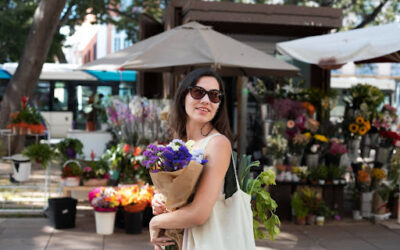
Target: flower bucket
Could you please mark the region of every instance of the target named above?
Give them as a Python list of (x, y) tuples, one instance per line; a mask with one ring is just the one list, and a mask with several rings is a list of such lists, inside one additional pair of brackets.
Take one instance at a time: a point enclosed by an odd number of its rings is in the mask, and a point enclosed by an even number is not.
[(141, 234), (142, 230), (143, 218), (143, 212), (130, 212), (124, 211), (124, 218), (125, 232), (128, 234)]
[(13, 177), (15, 180), (20, 182), (28, 180), (30, 176), (31, 170), (31, 162), (29, 158), (24, 156), (21, 154), (17, 154), (12, 156), (13, 169), (14, 173)]
[(107, 184), (107, 179), (100, 179), (92, 178), (94, 179), (83, 180), (83, 186), (98, 186), (96, 187), (102, 186), (106, 186)]
[(306, 164), (309, 168), (313, 168), (318, 166), (319, 164), (319, 155), (317, 154), (308, 154), (306, 157)]
[(365, 218), (370, 218), (372, 215), (372, 204), (373, 192), (365, 192), (361, 193), (361, 216)]
[(391, 147), (379, 147), (376, 154), (375, 161), (380, 163), (385, 164), (389, 163), (392, 154), (393, 148)]
[(353, 140), (349, 140), (348, 147), (349, 152), (348, 154), (351, 161), (352, 162), (356, 162), (358, 157), (359, 157), (359, 152), (361, 139), (351, 139)]
[(116, 213), (115, 211), (107, 212), (103, 212), (95, 211), (96, 232), (97, 234), (104, 235), (109, 235), (113, 234), (114, 229), (115, 217)]
[(80, 182), (80, 177), (65, 177), (67, 178), (63, 178), (63, 185), (66, 186), (70, 186), (68, 187), (75, 186), (79, 186)]

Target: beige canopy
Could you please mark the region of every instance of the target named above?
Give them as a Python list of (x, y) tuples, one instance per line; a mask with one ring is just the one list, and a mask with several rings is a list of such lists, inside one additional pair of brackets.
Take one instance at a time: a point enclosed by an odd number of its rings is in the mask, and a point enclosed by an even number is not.
[(259, 76), (271, 75), (288, 76), (293, 76), (300, 72), (298, 68), (236, 40), (230, 37), (217, 32), (208, 27), (195, 22), (191, 22), (159, 34), (137, 43), (130, 47), (84, 65), (79, 69), (96, 70), (114, 70), (122, 68), (131, 70), (161, 72), (187, 72), (196, 67), (210, 66), (215, 68), (220, 74), (232, 76), (236, 75)]

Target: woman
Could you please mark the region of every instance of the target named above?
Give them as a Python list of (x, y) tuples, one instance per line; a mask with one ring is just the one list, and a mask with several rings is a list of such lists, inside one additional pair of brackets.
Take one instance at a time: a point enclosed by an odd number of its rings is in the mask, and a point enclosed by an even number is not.
[[(232, 134), (230, 130), (229, 123), (224, 96), (224, 90), (222, 79), (215, 72), (210, 69), (198, 69), (188, 74), (179, 87), (175, 96), (174, 103), (171, 112), (171, 124), (176, 136), (186, 141), (193, 139), (196, 143), (193, 148), (205, 148), (205, 157), (208, 161), (200, 178), (193, 201), (189, 204), (173, 212), (167, 213), (163, 213), (165, 209), (160, 199), (156, 197), (153, 201), (153, 210), (154, 214), (158, 214), (150, 221), (150, 231), (161, 229), (185, 229), (183, 244), (183, 249), (191, 249), (192, 247), (188, 241), (188, 229), (195, 227), (200, 227), (206, 222), (213, 210), (215, 204), (223, 189), (224, 178), (230, 163), (232, 150), (231, 145)], [(152, 234), (151, 241), (155, 246), (155, 249), (161, 249), (161, 246), (174, 245), (168, 237), (158, 237)]]

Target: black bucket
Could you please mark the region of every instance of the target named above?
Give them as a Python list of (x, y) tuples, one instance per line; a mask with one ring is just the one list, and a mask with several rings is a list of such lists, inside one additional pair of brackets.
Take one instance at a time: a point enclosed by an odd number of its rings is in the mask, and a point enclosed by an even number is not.
[(60, 229), (75, 228), (76, 210), (77, 200), (73, 198), (66, 197), (64, 198), (49, 198), (48, 201), (49, 206), (47, 215), (48, 215), (51, 225), (55, 227), (53, 228)]
[(124, 220), (125, 228), (125, 232), (128, 234), (141, 234), (142, 230), (143, 212), (133, 212), (135, 213), (124, 211), (124, 215), (125, 221)]

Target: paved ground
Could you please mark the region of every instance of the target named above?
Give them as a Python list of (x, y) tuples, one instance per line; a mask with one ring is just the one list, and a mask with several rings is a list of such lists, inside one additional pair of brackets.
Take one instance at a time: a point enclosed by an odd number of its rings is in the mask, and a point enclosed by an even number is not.
[[(75, 228), (66, 230), (57, 230), (49, 226), (48, 219), (43, 217), (37, 218), (0, 218), (0, 249), (9, 250), (36, 250), (69, 249), (124, 250), (128, 249), (137, 250), (149, 250), (153, 249), (150, 243), (147, 229), (145, 227), (141, 235), (129, 235), (120, 229), (116, 229), (113, 235), (109, 236), (103, 236), (95, 234), (95, 224), (93, 215), (91, 211), (78, 211)], [(385, 226), (377, 224), (373, 224), (367, 221), (354, 222), (350, 220), (339, 222), (331, 222), (323, 226), (299, 226), (289, 223), (283, 224), (281, 233), (274, 243), (268, 240), (257, 241), (257, 250), (274, 249), (345, 249), (361, 249), (365, 250), (374, 249), (400, 249), (400, 227), (393, 222), (388, 222), (396, 229), (390, 229)]]

